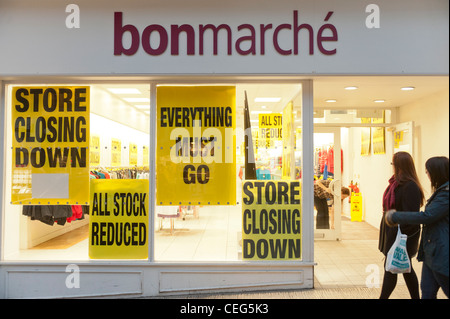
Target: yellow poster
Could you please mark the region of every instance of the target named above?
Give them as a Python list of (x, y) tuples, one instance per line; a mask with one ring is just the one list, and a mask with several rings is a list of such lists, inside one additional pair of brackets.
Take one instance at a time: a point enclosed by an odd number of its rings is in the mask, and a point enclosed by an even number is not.
[(269, 114), (259, 114), (259, 138), (269, 140), (282, 140), (282, 114), (278, 113), (271, 113)]
[(235, 107), (236, 92), (234, 86), (159, 86), (157, 90), (157, 132), (156, 165), (157, 205), (234, 205), (236, 201), (236, 180)]
[(91, 136), (90, 139), (90, 166), (99, 166), (100, 164), (100, 137), (98, 136)]
[(144, 145), (142, 149), (143, 155), (143, 165), (145, 166), (149, 166), (149, 151), (148, 146)]
[(242, 256), (244, 260), (297, 260), (301, 259), (301, 240), (302, 236), (301, 229), (302, 222), (301, 205), (301, 188), (300, 181), (265, 181), (247, 180), (243, 182), (242, 203)]
[(148, 195), (149, 187), (148, 180), (108, 179), (90, 180), (90, 212), (89, 235), (89, 257), (93, 259), (144, 259), (148, 258), (148, 228), (149, 210)]
[[(275, 140), (262, 137), (260, 137), (260, 132), (259, 128), (252, 128), (251, 132), (252, 132), (253, 145), (254, 147), (255, 154), (258, 154), (258, 150), (260, 149), (264, 149), (273, 148), (275, 145)], [(245, 146), (242, 147), (243, 150)], [(244, 143), (242, 144), (245, 145)]]
[(11, 200), (13, 204), (41, 205), (66, 204), (86, 204), (89, 199), (89, 137), (90, 92), (89, 87), (38, 86), (30, 87), (13, 87), (12, 92), (12, 126), (14, 130), (12, 134), (12, 183)]
[[(385, 154), (385, 128), (383, 127), (374, 127), (372, 128), (372, 132), (373, 142), (372, 140), (373, 148), (373, 153), (376, 155), (381, 154)], [(372, 123), (383, 123), (385, 122), (384, 117), (384, 110), (381, 118), (372, 118)]]
[(114, 167), (121, 166), (121, 141), (120, 139), (112, 138), (111, 141), (111, 166), (116, 166)]
[(361, 193), (352, 193), (351, 198), (351, 221), (362, 221), (363, 210), (362, 205), (362, 197)]
[(295, 135), (293, 117), (293, 103), (291, 102), (283, 109), (283, 121), (282, 125), (283, 135), (283, 139), (282, 168), (282, 179), (290, 180), (294, 178), (294, 171), (293, 171), (295, 164), (295, 154), (294, 150), (295, 142)]
[(132, 143), (130, 143), (129, 146), (129, 165), (133, 165), (133, 166), (137, 165), (138, 149), (136, 144)]
[[(361, 130), (361, 156), (366, 156), (370, 155), (371, 143), (371, 128), (369, 127), (362, 127)], [(361, 123), (369, 123), (371, 122), (371, 118), (361, 118)]]

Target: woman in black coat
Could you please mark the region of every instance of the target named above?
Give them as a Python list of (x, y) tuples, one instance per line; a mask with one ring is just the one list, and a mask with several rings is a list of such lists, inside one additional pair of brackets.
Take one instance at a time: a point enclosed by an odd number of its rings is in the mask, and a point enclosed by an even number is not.
[[(419, 211), (424, 202), (424, 194), (417, 176), (413, 160), (410, 154), (406, 152), (398, 152), (393, 155), (392, 163), (394, 171), (394, 175), (390, 178), (388, 187), (387, 187), (383, 196), (383, 214), (392, 208), (398, 211)], [(386, 257), (397, 236), (398, 227), (392, 227), (388, 226), (382, 217), (380, 228), (379, 239), (379, 249)], [(400, 227), (402, 233), (407, 235), (407, 251), (410, 259), (417, 254), (419, 238), (420, 238), (420, 225), (403, 224)], [(397, 284), (397, 274), (395, 274), (385, 271), (380, 299), (388, 299)], [(402, 274), (412, 299), (419, 299), (419, 286), (417, 276), (411, 265), (411, 272)]]
[(423, 225), (423, 231), (419, 247), (418, 260), (423, 262), (421, 279), (422, 299), (436, 299), (439, 288), (442, 288), (446, 296), (449, 297), (449, 161), (448, 157), (439, 156), (430, 158), (425, 164), (427, 174), (431, 182), (431, 187), (434, 192), (427, 202), (424, 210), (420, 212), (394, 212), (394, 210), (386, 212), (386, 224), (393, 226), (405, 223)]

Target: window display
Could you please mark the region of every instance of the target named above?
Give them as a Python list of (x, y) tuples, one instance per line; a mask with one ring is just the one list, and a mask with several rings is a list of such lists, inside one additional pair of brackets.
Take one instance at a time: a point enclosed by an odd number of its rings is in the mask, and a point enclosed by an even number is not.
[[(300, 124), (301, 84), (175, 85), (158, 85), (156, 89), (156, 137), (150, 137), (150, 85), (107, 85), (91, 84), (76, 86), (42, 85), (9, 87), (8, 157), (9, 167), (13, 168), (6, 181), (14, 185), (7, 195), (13, 200), (6, 204), (5, 224), (5, 260), (153, 259), (160, 261), (206, 261), (257, 260), (301, 260), (301, 133)], [(287, 185), (292, 185), (291, 200), (273, 203), (270, 210), (265, 205), (270, 196), (262, 200), (258, 215), (248, 215), (243, 200), (248, 197), (243, 191), (248, 164), (253, 165), (255, 174), (249, 182), (258, 189), (261, 182), (280, 185), (283, 194)], [(38, 173), (24, 166), (28, 150), (28, 164), (44, 161), (58, 161), (57, 169), (51, 180), (39, 179)], [(150, 172), (150, 138), (156, 138), (155, 172)], [(62, 186), (73, 174), (83, 176), (83, 184)], [(156, 175), (155, 202), (149, 202), (152, 173)], [(256, 238), (256, 233), (265, 230), (270, 225), (272, 238)], [(38, 116), (25, 116), (26, 104), (29, 111), (39, 110)], [(14, 199), (19, 194), (28, 194), (30, 200)], [(70, 114), (54, 115), (60, 108)], [(42, 196), (50, 191), (55, 192), (49, 199)], [(134, 211), (146, 212), (135, 216)], [(135, 201), (132, 194), (140, 194)], [(66, 179), (55, 176), (65, 174)], [(245, 93), (248, 97), (245, 110)], [(73, 195), (74, 190), (83, 196)], [(83, 167), (83, 173), (75, 170)], [(249, 123), (244, 124), (245, 115)]]
[[(144, 180), (146, 195), (148, 191), (149, 167), (148, 169), (149, 126), (148, 103), (130, 103), (126, 99), (137, 95), (125, 95), (115, 92), (117, 85), (82, 85), (70, 86), (48, 85), (24, 86), (17, 85), (9, 87), (10, 102), (7, 114), (10, 118), (6, 132), (10, 143), (7, 159), (13, 169), (7, 178), (12, 185), (9, 196), (11, 200), (7, 205), (5, 217), (6, 227), (5, 260), (89, 260), (88, 247), (89, 233), (88, 223), (92, 225), (92, 206), (89, 198), (90, 190), (90, 180)], [(140, 85), (134, 90), (143, 98), (149, 99), (149, 85)], [(148, 231), (144, 242), (148, 244)], [(131, 229), (129, 233), (133, 234), (136, 230)], [(149, 251), (146, 247), (145, 259)], [(131, 88), (130, 84), (121, 86)], [(148, 212), (145, 217), (148, 222)], [(105, 231), (100, 229), (99, 234)]]

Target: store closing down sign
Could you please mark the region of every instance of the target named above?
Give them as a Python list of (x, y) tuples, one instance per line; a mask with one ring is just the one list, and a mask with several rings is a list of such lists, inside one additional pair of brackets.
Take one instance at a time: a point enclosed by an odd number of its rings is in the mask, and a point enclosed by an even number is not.
[(157, 205), (234, 205), (236, 201), (235, 188), (236, 182), (235, 137), (235, 86), (162, 86), (157, 88), (157, 158), (156, 162), (157, 194)]
[(11, 203), (16, 204), (86, 204), (89, 197), (89, 126), (89, 87), (14, 87), (12, 91), (12, 125), (13, 129), (12, 158), (12, 169), (13, 173)]
[(242, 240), (243, 252), (243, 259), (262, 260), (272, 260), (301, 259), (301, 228), (300, 181), (250, 181), (248, 180), (243, 182), (243, 200), (242, 204), (243, 218)]
[(148, 193), (149, 185), (147, 180), (117, 180), (105, 179), (103, 180), (91, 180), (90, 189), (90, 212), (89, 235), (89, 257), (95, 259), (146, 259), (148, 255)]

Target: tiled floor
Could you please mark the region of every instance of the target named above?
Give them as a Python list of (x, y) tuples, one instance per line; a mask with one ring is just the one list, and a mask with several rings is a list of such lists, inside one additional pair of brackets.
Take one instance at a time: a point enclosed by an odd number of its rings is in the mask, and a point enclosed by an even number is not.
[(338, 241), (324, 241), (316, 240), (314, 244), (314, 259), (317, 264), (315, 268), (316, 286), (332, 288), (343, 286), (364, 287), (368, 285), (378, 286), (383, 274), (384, 257), (378, 250), (378, 230), (365, 222), (352, 222), (343, 216), (342, 221), (342, 240)]

